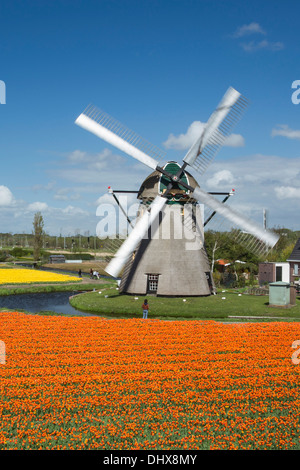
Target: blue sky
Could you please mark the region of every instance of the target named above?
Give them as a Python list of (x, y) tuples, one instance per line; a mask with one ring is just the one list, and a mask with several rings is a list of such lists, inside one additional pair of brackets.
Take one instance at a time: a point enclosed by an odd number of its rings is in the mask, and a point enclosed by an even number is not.
[(299, 205), (300, 199), (300, 106), (292, 102), (292, 83), (299, 79), (300, 42), (299, 23), (300, 5), (298, 1), (176, 0), (21, 1), (7, 0), (0, 3), (0, 79), (6, 83), (6, 104), (0, 104), (0, 153), (1, 157), (0, 190), (0, 232), (31, 232), (34, 212), (42, 210), (47, 233), (67, 235), (76, 231), (95, 233), (98, 220), (96, 210), (101, 202), (108, 202), (107, 187), (137, 190), (150, 170), (74, 124), (75, 119), (89, 103), (93, 103), (154, 144), (166, 151), (169, 159), (181, 161), (188, 149), (189, 138), (193, 138), (192, 130), (206, 122), (229, 86), (233, 86), (250, 100), (250, 105), (242, 119), (235, 128), (232, 145), (223, 147), (204, 176), (195, 178), (206, 191), (225, 191), (235, 188), (236, 193), (229, 204), (262, 222), (262, 209), (268, 209), (268, 226), (283, 226), (300, 231)]

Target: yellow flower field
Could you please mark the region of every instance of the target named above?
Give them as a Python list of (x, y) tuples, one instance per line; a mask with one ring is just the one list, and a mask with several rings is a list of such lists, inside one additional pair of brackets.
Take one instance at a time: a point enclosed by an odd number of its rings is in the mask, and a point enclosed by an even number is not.
[(79, 281), (78, 277), (67, 275), (43, 271), (32, 269), (0, 269), (0, 285), (7, 284), (17, 284), (40, 283), (55, 283), (75, 281)]

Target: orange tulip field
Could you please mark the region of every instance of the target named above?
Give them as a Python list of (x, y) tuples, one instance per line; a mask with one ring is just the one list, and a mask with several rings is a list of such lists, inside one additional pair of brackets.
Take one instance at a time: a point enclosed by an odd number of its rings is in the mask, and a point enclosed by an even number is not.
[(5, 360), (0, 365), (0, 449), (187, 449), (299, 449), (300, 400), (299, 396), (300, 366), (291, 356), (298, 353), (292, 347), (293, 342), (300, 339), (300, 324), (288, 322), (233, 324), (224, 324), (212, 321), (173, 321), (130, 319), (105, 319), (97, 317), (76, 317), (44, 316), (12, 312), (0, 312), (0, 340), (5, 346)]

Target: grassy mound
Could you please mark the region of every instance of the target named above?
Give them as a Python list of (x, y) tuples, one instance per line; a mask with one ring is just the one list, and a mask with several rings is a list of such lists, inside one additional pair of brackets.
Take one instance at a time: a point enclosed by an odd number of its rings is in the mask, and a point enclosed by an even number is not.
[[(291, 320), (296, 321), (300, 320), (300, 302), (298, 298), (294, 307), (287, 309), (282, 308), (268, 307), (269, 300), (268, 296), (254, 296), (240, 293), (236, 291), (225, 291), (213, 296), (205, 297), (169, 298), (147, 296), (150, 307), (149, 314), (149, 318), (175, 319), (227, 319), (233, 321), (249, 320), (253, 321), (256, 317), (261, 320), (279, 319)], [(91, 312), (101, 315), (115, 317), (142, 317), (142, 311), (141, 307), (145, 296), (121, 295), (115, 286), (113, 287), (100, 288), (95, 292), (91, 292), (77, 295), (70, 299), (70, 302), (73, 307), (82, 311)]]

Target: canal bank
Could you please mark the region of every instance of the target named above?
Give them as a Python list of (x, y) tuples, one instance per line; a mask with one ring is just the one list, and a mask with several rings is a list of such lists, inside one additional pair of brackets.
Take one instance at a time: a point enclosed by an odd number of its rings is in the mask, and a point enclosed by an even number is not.
[(95, 314), (78, 310), (69, 304), (69, 298), (80, 293), (87, 292), (85, 291), (66, 291), (64, 292), (46, 292), (28, 293), (0, 296), (0, 308), (15, 311), (25, 311), (30, 313), (51, 312), (65, 315), (88, 316), (95, 316)]

